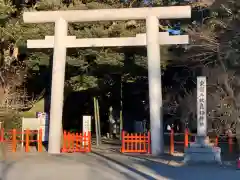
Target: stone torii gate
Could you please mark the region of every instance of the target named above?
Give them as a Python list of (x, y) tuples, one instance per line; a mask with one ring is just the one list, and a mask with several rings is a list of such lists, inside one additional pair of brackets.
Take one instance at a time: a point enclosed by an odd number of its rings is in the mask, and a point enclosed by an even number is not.
[[(96, 10), (82, 10), (60, 11), (50, 11), (28, 12), (24, 12), (23, 17), (24, 22), (29, 23), (42, 23), (55, 22), (55, 36), (46, 36), (44, 40), (28, 40), (27, 44), (28, 48), (54, 48), (52, 76), (51, 97), (50, 116), (49, 143), (48, 152), (52, 154), (56, 154), (60, 153), (61, 140), (62, 118), (65, 73), (66, 55), (66, 49), (73, 47), (104, 47), (127, 46), (147, 46), (148, 65), (149, 87), (150, 116), (151, 136), (151, 142), (152, 154), (157, 155), (163, 153), (164, 144), (163, 139), (162, 104), (161, 70), (160, 55), (160, 45), (171, 44), (188, 44), (188, 35), (174, 36), (169, 36), (169, 34), (165, 32), (159, 32), (159, 19), (187, 18), (191, 17), (191, 6), (172, 6), (170, 7), (140, 8), (106, 9)], [(146, 18), (146, 34), (137, 34), (136, 37), (118, 38), (94, 38), (76, 39), (76, 36), (67, 36), (68, 22), (79, 22), (102, 21), (127, 20), (142, 20)]]

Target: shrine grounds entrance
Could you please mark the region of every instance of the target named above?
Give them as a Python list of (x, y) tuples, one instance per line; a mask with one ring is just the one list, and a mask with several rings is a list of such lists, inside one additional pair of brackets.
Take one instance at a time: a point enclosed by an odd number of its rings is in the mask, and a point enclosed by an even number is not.
[[(102, 9), (94, 10), (53, 11), (24, 12), (23, 19), (25, 23), (40, 23), (55, 22), (55, 32), (54, 36), (46, 36), (44, 40), (28, 40), (27, 44), (28, 48), (54, 48), (52, 78), (50, 117), (49, 142), (48, 152), (52, 154), (56, 154), (60, 153), (61, 145), (62, 123), (63, 101), (66, 58), (66, 49), (69, 48), (94, 47), (139, 46), (147, 46), (148, 66), (149, 93), (150, 113), (151, 148), (152, 154), (157, 155), (164, 152), (163, 131), (162, 108), (161, 66), (160, 55), (160, 45), (171, 44), (188, 44), (188, 35), (171, 36), (166, 32), (159, 32), (159, 19), (187, 18), (191, 17), (191, 6), (169, 6), (167, 7), (143, 8)], [(136, 37), (118, 38), (94, 38), (78, 39), (74, 36), (68, 36), (68, 23), (71, 22), (107, 21), (128, 20), (143, 20), (146, 19), (146, 34), (137, 34)]]

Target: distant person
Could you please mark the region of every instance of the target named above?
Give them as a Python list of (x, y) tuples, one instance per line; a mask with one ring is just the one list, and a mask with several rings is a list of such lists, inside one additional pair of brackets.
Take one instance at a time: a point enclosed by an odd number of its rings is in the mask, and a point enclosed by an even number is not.
[(171, 127), (168, 123), (167, 127), (167, 131), (171, 131)]
[(115, 138), (116, 136), (115, 126), (116, 122), (113, 116), (113, 110), (112, 106), (110, 106), (109, 111), (109, 136), (110, 134), (109, 138)]

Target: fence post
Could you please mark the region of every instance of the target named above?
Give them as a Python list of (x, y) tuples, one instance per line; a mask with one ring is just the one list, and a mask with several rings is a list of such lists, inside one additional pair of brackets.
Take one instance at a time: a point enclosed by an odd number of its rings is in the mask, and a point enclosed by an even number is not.
[(218, 144), (218, 136), (216, 136), (215, 141), (215, 145), (217, 148)]
[(26, 134), (25, 147), (25, 152), (29, 152), (29, 140), (30, 130), (28, 129), (26, 129), (26, 133), (25, 136)]
[(174, 132), (173, 128), (171, 128), (170, 135), (170, 154), (173, 155), (174, 153)]
[(67, 148), (66, 142), (67, 140), (67, 133), (64, 129), (63, 136), (63, 141), (62, 152), (66, 152)]
[(140, 136), (140, 141), (143, 137), (143, 150), (142, 148), (143, 152), (145, 152), (147, 151), (147, 147), (146, 136), (146, 131), (141, 138)]
[(91, 152), (91, 132), (89, 130), (88, 135), (88, 152)]
[[(131, 133), (129, 138), (130, 140), (129, 144), (130, 142), (130, 151), (133, 152), (134, 150), (134, 137), (133, 133)], [(128, 148), (128, 150), (129, 150), (129, 149)]]
[(16, 148), (17, 144), (16, 139), (16, 129), (13, 129), (12, 132), (12, 152), (16, 152)]
[(233, 145), (232, 136), (228, 136), (228, 140), (229, 148), (229, 153), (232, 153), (232, 148), (233, 150), (232, 145)]
[(88, 149), (88, 141), (87, 137), (86, 132), (84, 132), (82, 133), (83, 141), (83, 150), (85, 153), (86, 149), (87, 147)]
[(125, 151), (125, 131), (123, 129), (122, 134), (122, 144), (121, 142), (122, 146), (121, 144), (122, 148), (121, 146), (121, 152), (124, 153)]
[(42, 133), (42, 128), (40, 128), (38, 134), (38, 152), (42, 152), (42, 136), (43, 138)]
[(151, 135), (149, 130), (148, 132), (148, 136), (147, 141), (148, 145), (148, 149), (147, 153), (150, 154), (151, 154)]
[(72, 134), (73, 148), (72, 147), (73, 151), (73, 152), (77, 152), (76, 145), (76, 137), (77, 137), (75, 132), (73, 133)]
[(83, 149), (85, 144), (84, 143), (84, 138), (83, 133), (79, 133), (79, 139), (81, 151)]
[(4, 142), (4, 130), (5, 129), (1, 128), (0, 137), (0, 141), (3, 142)]
[(77, 152), (80, 152), (81, 151), (81, 147), (79, 141), (79, 135), (77, 132), (75, 135), (75, 142), (76, 140), (75, 144), (76, 143), (75, 147)]
[[(134, 135), (135, 147), (133, 148), (135, 152), (136, 151), (138, 150), (138, 143), (139, 145), (138, 137), (138, 133), (135, 133)], [(141, 135), (140, 134), (140, 136), (141, 136)]]
[(187, 148), (188, 148), (189, 140), (189, 135), (187, 127), (185, 130), (184, 136), (185, 134), (184, 143), (184, 147)]
[[(75, 150), (74, 151), (75, 139), (75, 134), (74, 133), (70, 133), (70, 139), (71, 145), (70, 150), (71, 148), (70, 152), (74, 152)], [(86, 137), (86, 136), (85, 135), (85, 137)]]
[(68, 143), (67, 147), (67, 151), (65, 152), (71, 152), (71, 148), (72, 144), (71, 146), (72, 142), (72, 135), (69, 131), (67, 134), (67, 143)]

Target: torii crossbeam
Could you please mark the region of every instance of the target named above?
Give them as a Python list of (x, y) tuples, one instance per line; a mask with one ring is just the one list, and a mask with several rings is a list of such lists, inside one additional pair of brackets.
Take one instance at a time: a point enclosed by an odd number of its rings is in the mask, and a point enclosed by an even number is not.
[[(64, 44), (66, 48), (73, 48), (77, 47), (81, 48), (98, 47), (115, 47), (136, 46), (145, 46), (147, 45), (146, 40), (146, 34), (142, 33), (144, 34), (137, 34), (136, 37), (113, 38), (90, 38), (76, 39), (76, 36), (66, 36), (65, 39)], [(170, 36), (168, 32), (159, 32), (159, 41), (158, 41), (160, 45), (184, 44), (188, 43), (188, 35)], [(27, 47), (30, 48), (54, 48), (54, 36), (45, 36), (45, 39), (41, 40), (27, 40)]]

